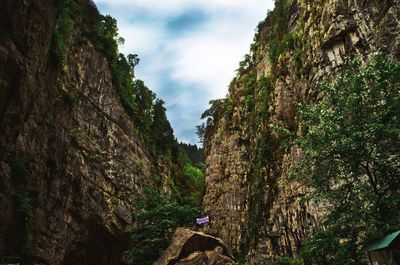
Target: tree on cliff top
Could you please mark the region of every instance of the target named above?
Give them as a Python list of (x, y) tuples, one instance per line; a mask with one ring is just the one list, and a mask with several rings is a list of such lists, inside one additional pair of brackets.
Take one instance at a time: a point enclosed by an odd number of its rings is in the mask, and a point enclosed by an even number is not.
[(305, 134), (294, 141), (304, 152), (304, 156), (291, 172), (315, 190), (310, 197), (314, 200), (328, 201), (332, 209), (324, 224), (325, 229), (308, 240), (303, 248), (303, 255), (308, 264), (363, 264), (361, 247), (364, 242), (372, 238), (380, 236), (394, 229), (399, 229), (400, 207), (400, 64), (381, 54), (376, 54), (366, 67), (362, 67), (358, 60), (349, 61), (344, 68), (344, 74), (331, 83), (322, 86), (323, 99), (315, 104), (301, 106), (298, 117), (299, 125)]

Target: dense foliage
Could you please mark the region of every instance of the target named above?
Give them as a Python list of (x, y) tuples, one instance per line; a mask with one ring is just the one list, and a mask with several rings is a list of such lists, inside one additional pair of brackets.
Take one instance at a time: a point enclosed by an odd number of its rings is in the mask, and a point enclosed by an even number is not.
[(134, 54), (124, 55), (119, 52), (118, 46), (125, 41), (119, 34), (116, 19), (108, 15), (101, 15), (92, 1), (66, 0), (58, 0), (58, 9), (56, 22), (53, 34), (53, 57), (57, 63), (62, 63), (66, 57), (76, 28), (79, 27), (82, 34), (97, 50), (106, 56), (113, 76), (113, 81), (125, 110), (132, 119), (139, 131), (152, 155), (156, 159), (161, 156), (168, 156), (170, 161), (179, 159), (178, 145), (166, 115), (166, 111), (163, 101), (156, 98), (156, 95), (145, 85), (143, 81), (135, 79), (135, 68), (140, 61), (138, 55)]
[(129, 264), (138, 265), (146, 265), (151, 264), (157, 259), (170, 243), (170, 239), (175, 229), (182, 226), (193, 224), (196, 217), (202, 213), (200, 207), (192, 204), (179, 204), (170, 196), (151, 189), (145, 189), (143, 195), (138, 195), (134, 200), (134, 205), (136, 209), (132, 216), (136, 226), (130, 231), (131, 235), (131, 241), (133, 245), (133, 250), (125, 252), (125, 259)]
[(205, 159), (203, 149), (198, 147), (197, 145), (188, 144), (184, 143), (179, 143), (180, 147), (187, 153), (188, 157), (193, 165), (195, 165), (201, 168), (202, 167), (205, 165), (203, 163)]
[(171, 184), (174, 189), (174, 194), (179, 203), (194, 203), (201, 206), (202, 199), (204, 195), (205, 187), (205, 175), (204, 177), (205, 169), (204, 160), (199, 161), (199, 163), (194, 163), (192, 162), (188, 153), (182, 145), (183, 144), (179, 144), (178, 149), (178, 158), (175, 162), (176, 164), (176, 169), (174, 175), (174, 183)]
[(302, 254), (307, 264), (363, 264), (361, 246), (373, 238), (381, 236), (395, 229), (399, 229), (400, 208), (400, 161), (399, 157), (400, 125), (400, 64), (381, 54), (376, 54), (366, 67), (362, 67), (358, 59), (350, 61), (345, 65), (344, 74), (331, 83), (322, 86), (323, 98), (315, 104), (301, 106), (298, 119), (303, 135), (294, 141), (303, 150), (304, 155), (294, 168), (292, 174), (314, 189), (309, 199), (319, 202), (328, 202), (330, 213), (325, 221), (323, 230), (315, 235), (306, 242), (302, 250)]
[(56, 62), (58, 63), (64, 60), (66, 55), (68, 51), (68, 43), (72, 37), (73, 31), (75, 24), (76, 15), (79, 8), (79, 5), (73, 0), (59, 0), (57, 3), (57, 7), (58, 11), (57, 18), (53, 34), (53, 56)]
[(196, 126), (196, 133), (199, 138), (199, 139), (202, 144), (207, 137), (207, 136), (212, 134), (212, 133), (216, 128), (216, 121), (218, 121), (220, 117), (222, 117), (225, 111), (224, 110), (226, 99), (216, 99), (218, 100), (213, 100), (209, 101), (209, 105), (210, 105), (209, 109), (205, 110), (201, 117), (202, 120), (206, 120), (200, 125)]

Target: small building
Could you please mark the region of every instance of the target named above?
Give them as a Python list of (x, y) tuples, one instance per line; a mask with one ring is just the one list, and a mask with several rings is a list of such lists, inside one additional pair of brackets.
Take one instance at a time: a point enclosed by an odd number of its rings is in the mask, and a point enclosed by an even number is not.
[(370, 265), (400, 265), (400, 230), (399, 230), (377, 240), (373, 241), (366, 245), (363, 249), (366, 252)]

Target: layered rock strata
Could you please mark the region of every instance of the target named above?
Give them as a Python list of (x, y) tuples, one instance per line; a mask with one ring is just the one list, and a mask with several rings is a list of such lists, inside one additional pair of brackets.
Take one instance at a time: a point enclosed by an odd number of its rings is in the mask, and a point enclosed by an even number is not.
[(35, 1), (13, 0), (4, 2), (1, 9), (0, 66), (0, 210), (2, 216), (0, 223), (0, 256), (18, 256), (29, 253), (35, 264), (67, 265), (92, 264), (119, 264), (123, 250), (127, 247), (128, 238), (126, 230), (131, 221), (131, 199), (133, 195), (139, 193), (143, 186), (153, 184), (150, 175), (154, 166), (134, 125), (126, 113), (114, 86), (109, 65), (105, 57), (80, 35), (79, 26), (70, 41), (68, 54), (61, 65), (56, 65), (51, 58), (52, 37), (56, 14), (56, 0)]
[(378, 49), (400, 59), (400, 1), (331, 0), (327, 1), (290, 0), (276, 2), (275, 10), (269, 14), (265, 21), (260, 23), (250, 52), (241, 63), (237, 76), (231, 83), (228, 97), (214, 104), (214, 112), (208, 127), (204, 144), (207, 157), (206, 194), (204, 199), (205, 211), (211, 216), (212, 226), (206, 231), (215, 233), (224, 240), (230, 249), (239, 256), (245, 257), (255, 262), (262, 262), (276, 256), (295, 254), (306, 237), (317, 230), (323, 218), (326, 208), (320, 205), (311, 205), (302, 200), (309, 190), (301, 183), (288, 182), (286, 175), (288, 169), (301, 155), (301, 151), (296, 149), (285, 150), (281, 147), (282, 137), (273, 127), (283, 127), (294, 133), (299, 133), (295, 119), (297, 102), (313, 102), (318, 96), (317, 82), (331, 79), (340, 72), (341, 66), (346, 58), (356, 55), (368, 61), (368, 55)]

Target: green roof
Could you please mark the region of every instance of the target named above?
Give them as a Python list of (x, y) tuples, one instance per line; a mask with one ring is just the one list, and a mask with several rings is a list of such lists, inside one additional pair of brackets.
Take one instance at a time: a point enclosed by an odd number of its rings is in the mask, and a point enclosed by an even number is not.
[(367, 252), (372, 251), (383, 249), (389, 247), (389, 246), (400, 234), (400, 230), (398, 231), (397, 231), (387, 235), (384, 237), (370, 243), (365, 246), (364, 246), (363, 250)]

